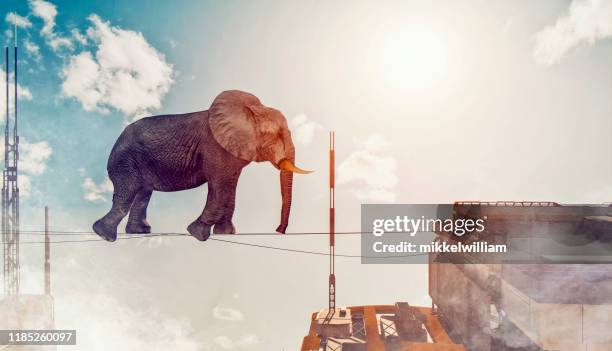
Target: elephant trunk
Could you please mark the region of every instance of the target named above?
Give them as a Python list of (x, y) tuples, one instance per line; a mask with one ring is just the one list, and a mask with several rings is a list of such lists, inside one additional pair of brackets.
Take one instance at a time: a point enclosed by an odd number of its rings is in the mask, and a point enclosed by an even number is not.
[(292, 193), (293, 173), (289, 171), (280, 171), (280, 181), (282, 201), (281, 216), (280, 223), (276, 230), (278, 232), (284, 234), (288, 225), (289, 216), (291, 207)]
[[(280, 223), (276, 230), (278, 232), (284, 234), (288, 225), (289, 218), (291, 207), (292, 198), (293, 176), (293, 172), (289, 170), (283, 169), (281, 167), (280, 176), (280, 184), (282, 200), (281, 216)], [(288, 149), (287, 147), (287, 152), (285, 156), (285, 160), (287, 160), (293, 165), (295, 161), (295, 150), (290, 140)]]

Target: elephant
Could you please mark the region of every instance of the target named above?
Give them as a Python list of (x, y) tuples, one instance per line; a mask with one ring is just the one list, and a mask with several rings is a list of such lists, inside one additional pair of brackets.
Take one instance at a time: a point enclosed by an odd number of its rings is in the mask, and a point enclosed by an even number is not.
[(129, 234), (146, 234), (152, 231), (146, 217), (147, 207), (153, 191), (171, 192), (195, 188), (206, 183), (208, 187), (207, 199), (202, 214), (187, 227), (188, 233), (201, 241), (207, 240), (211, 233), (211, 227), (214, 234), (234, 234), (236, 230), (232, 222), (235, 205), (236, 188), (242, 169), (251, 162), (269, 162), (280, 171), (280, 185), (282, 201), (280, 223), (275, 231), (285, 233), (288, 223), (292, 199), (293, 173), (311, 173), (295, 166), (295, 149), (285, 117), (280, 111), (263, 105), (257, 97), (252, 94), (237, 90), (223, 91), (216, 97), (208, 110), (174, 115), (161, 115), (144, 118), (127, 125), (112, 148), (107, 165), (108, 175), (113, 185), (112, 207), (108, 213), (93, 224), (93, 230), (104, 239), (111, 242), (117, 240), (117, 227), (123, 218), (130, 213), (125, 230)]

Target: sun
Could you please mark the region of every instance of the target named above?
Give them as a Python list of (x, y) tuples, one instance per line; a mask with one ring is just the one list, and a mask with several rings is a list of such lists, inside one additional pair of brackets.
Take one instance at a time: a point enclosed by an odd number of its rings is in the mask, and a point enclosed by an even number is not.
[(382, 68), (383, 74), (387, 79), (391, 83), (402, 89), (417, 90), (421, 90), (433, 87), (438, 82), (443, 78), (443, 74), (445, 63), (445, 57), (444, 46), (441, 38), (437, 33), (426, 31), (407, 31), (405, 32), (397, 32), (388, 36), (383, 52)]

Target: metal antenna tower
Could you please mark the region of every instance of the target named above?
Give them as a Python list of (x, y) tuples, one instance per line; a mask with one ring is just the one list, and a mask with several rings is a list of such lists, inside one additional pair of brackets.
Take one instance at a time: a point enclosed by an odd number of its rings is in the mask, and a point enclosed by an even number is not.
[(18, 176), (18, 165), (19, 153), (18, 149), (19, 141), (18, 131), (17, 106), (18, 87), (17, 80), (17, 45), (15, 36), (14, 53), (14, 105), (12, 129), (11, 134), (11, 122), (9, 104), (9, 46), (6, 47), (6, 119), (4, 141), (5, 152), (3, 178), (2, 197), (2, 234), (4, 253), (4, 289), (6, 295), (19, 295), (19, 199)]
[(330, 248), (329, 257), (329, 291), (328, 289), (329, 297), (328, 301), (329, 313), (333, 315), (333, 311), (335, 311), (336, 305), (336, 291), (335, 268), (335, 196), (334, 192), (335, 188), (335, 160), (334, 153), (335, 149), (334, 140), (334, 132), (330, 131), (330, 152), (329, 156), (330, 166), (330, 181), (329, 185), (330, 191), (329, 198), (330, 202), (329, 215), (329, 250)]

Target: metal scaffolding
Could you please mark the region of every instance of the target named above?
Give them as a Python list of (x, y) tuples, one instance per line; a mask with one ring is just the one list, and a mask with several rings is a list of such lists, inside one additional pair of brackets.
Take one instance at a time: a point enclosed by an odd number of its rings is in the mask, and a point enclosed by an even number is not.
[(12, 129), (9, 105), (9, 47), (6, 47), (6, 113), (4, 142), (5, 152), (2, 194), (2, 234), (4, 254), (4, 290), (6, 295), (19, 295), (19, 199), (18, 176), (18, 165), (19, 153), (18, 149), (19, 141), (18, 133), (17, 104), (18, 89), (17, 78), (17, 46), (15, 43), (14, 48), (14, 84), (13, 88), (14, 94), (14, 105), (12, 123)]

